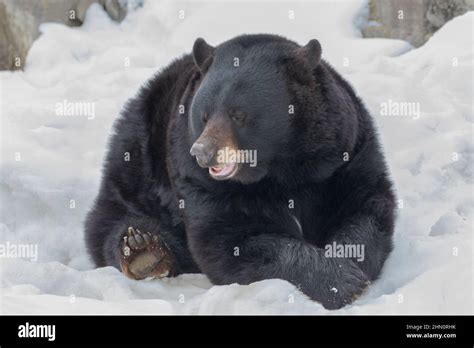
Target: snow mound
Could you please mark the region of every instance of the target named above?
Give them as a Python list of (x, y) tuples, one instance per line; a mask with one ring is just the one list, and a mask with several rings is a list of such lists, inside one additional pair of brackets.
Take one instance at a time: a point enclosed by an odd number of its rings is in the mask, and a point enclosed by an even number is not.
[[(473, 48), (472, 30), (474, 13), (468, 13), (449, 22), (423, 46), (415, 50), (403, 40), (362, 39), (355, 26), (363, 4), (358, 2), (327, 2), (286, 4), (277, 2), (241, 3), (146, 1), (143, 7), (132, 13), (120, 24), (111, 21), (98, 4), (90, 6), (83, 27), (74, 28), (48, 23), (41, 26), (42, 34), (29, 51), (25, 72), (0, 72), (0, 98), (2, 147), (0, 193), (0, 244), (27, 247), (24, 257), (4, 257), (0, 263), (1, 281), (0, 311), (7, 314), (71, 314), (75, 313), (156, 314), (190, 313), (195, 314), (389, 314), (418, 313), (459, 314), (472, 313), (473, 294), (472, 239), (474, 205), (473, 190), (473, 124), (472, 91)], [(196, 37), (201, 36), (214, 45), (240, 33), (267, 32), (281, 34), (304, 44), (314, 37), (322, 43), (324, 57), (350, 81), (371, 111), (378, 126), (400, 200), (394, 250), (379, 280), (356, 303), (334, 312), (328, 312), (319, 304), (311, 301), (288, 282), (272, 279), (248, 285), (213, 286), (204, 275), (183, 275), (172, 279), (132, 282), (114, 268), (95, 269), (86, 254), (83, 238), (83, 220), (98, 190), (101, 166), (111, 125), (125, 102), (157, 70), (184, 52), (189, 52)], [(93, 113), (81, 116), (58, 116), (57, 108), (70, 103), (93, 103)], [(401, 114), (392, 108), (401, 107), (407, 102), (411, 112)]]

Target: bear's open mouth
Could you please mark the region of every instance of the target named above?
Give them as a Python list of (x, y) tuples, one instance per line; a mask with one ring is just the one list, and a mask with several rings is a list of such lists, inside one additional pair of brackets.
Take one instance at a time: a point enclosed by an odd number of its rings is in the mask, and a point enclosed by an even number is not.
[(237, 171), (239, 166), (235, 163), (228, 163), (220, 165), (209, 167), (209, 173), (214, 179), (221, 180), (228, 179), (232, 177)]

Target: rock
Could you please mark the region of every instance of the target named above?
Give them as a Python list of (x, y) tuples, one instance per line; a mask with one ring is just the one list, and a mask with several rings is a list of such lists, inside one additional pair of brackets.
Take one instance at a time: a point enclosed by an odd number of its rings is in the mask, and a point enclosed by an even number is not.
[(362, 26), (361, 30), (364, 37), (380, 37), (406, 40), (416, 47), (423, 45), (433, 34), (437, 30), (448, 21), (456, 16), (461, 15), (470, 10), (474, 10), (474, 0), (370, 0), (369, 5), (369, 13), (368, 22)]
[[(39, 35), (39, 24), (46, 22), (52, 22), (61, 23), (70, 26), (78, 26), (82, 24), (87, 10), (92, 3), (96, 2), (102, 5), (111, 18), (117, 21), (121, 21), (126, 15), (129, 4), (129, 0), (18, 0), (2, 0), (0, 3), (0, 70), (9, 70), (22, 69), (28, 51), (32, 43)], [(136, 7), (141, 5), (141, 1), (134, 0), (132, 5)]]
[(449, 1), (443, 0), (433, 0), (429, 2), (428, 11), (427, 9), (426, 18), (431, 29), (433, 32), (440, 28), (445, 23), (455, 17), (463, 14), (469, 11), (474, 9), (474, 0), (453, 0)]
[(126, 3), (122, 1), (116, 0), (104, 0), (104, 7), (106, 11), (112, 19), (117, 21), (121, 21), (125, 18), (127, 11)]

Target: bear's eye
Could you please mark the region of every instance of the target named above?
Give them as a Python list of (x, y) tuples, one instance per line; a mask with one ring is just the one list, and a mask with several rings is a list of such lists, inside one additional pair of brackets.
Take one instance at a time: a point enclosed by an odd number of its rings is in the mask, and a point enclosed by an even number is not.
[(243, 122), (245, 119), (247, 115), (243, 112), (238, 111), (231, 113), (231, 118), (235, 121), (239, 122)]
[(205, 123), (207, 123), (208, 119), (208, 113), (206, 112), (205, 111), (202, 115), (202, 121)]

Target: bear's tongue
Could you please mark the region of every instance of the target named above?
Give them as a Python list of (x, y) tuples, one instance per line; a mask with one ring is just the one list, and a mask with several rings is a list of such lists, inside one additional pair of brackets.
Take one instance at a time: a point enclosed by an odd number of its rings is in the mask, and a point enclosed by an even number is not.
[(233, 171), (236, 165), (235, 163), (230, 163), (219, 166), (209, 167), (209, 173), (214, 176), (219, 177), (224, 177), (230, 175)]

